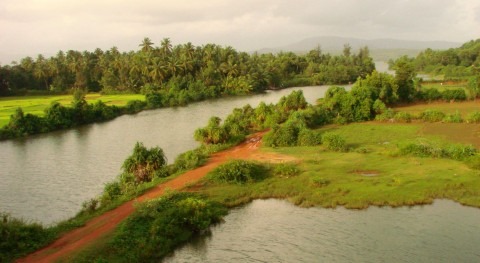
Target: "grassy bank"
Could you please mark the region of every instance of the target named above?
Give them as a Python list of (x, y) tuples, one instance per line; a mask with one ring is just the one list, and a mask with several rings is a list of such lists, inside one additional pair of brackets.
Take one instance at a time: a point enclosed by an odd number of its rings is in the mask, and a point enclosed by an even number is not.
[[(346, 140), (348, 150), (344, 152), (329, 151), (325, 146), (264, 148), (260, 150), (297, 157), (295, 162), (280, 167), (276, 164), (262, 164), (262, 176), (248, 173), (259, 170), (254, 166), (248, 170), (250, 164), (234, 163), (233, 177), (229, 178), (221, 174), (227, 169), (220, 169), (195, 184), (189, 185), (186, 190), (208, 197), (209, 202), (219, 203), (228, 207), (238, 206), (259, 198), (282, 198), (302, 207), (319, 206), (329, 208), (340, 206), (356, 209), (362, 209), (371, 205), (382, 206), (397, 206), (427, 204), (438, 198), (452, 199), (463, 204), (480, 207), (480, 171), (470, 168), (467, 160), (459, 161), (445, 158), (418, 157), (400, 152), (402, 145), (420, 140), (444, 147), (455, 145), (456, 139), (444, 134), (433, 134), (425, 130), (425, 125), (432, 125), (428, 123), (400, 124), (389, 124), (377, 122), (366, 122), (340, 126), (331, 124), (314, 131), (321, 134), (334, 132)], [(122, 259), (115, 253), (118, 240), (128, 223), (121, 225), (115, 233), (96, 241), (83, 251), (65, 260), (85, 263), (98, 260)], [(142, 253), (142, 248), (135, 245), (129, 247), (128, 254)], [(144, 240), (145, 236), (130, 238), (128, 242), (135, 244), (139, 240)], [(148, 229), (151, 225), (137, 223), (136, 228), (143, 226)], [(234, 173), (242, 168), (249, 171), (241, 174)], [(466, 130), (473, 125), (462, 124)], [(249, 174), (241, 181), (245, 173)]]
[[(18, 107), (22, 108), (25, 114), (29, 113), (40, 116), (44, 116), (44, 110), (51, 105), (52, 102), (58, 102), (63, 105), (70, 106), (72, 99), (72, 95), (57, 95), (53, 96), (29, 96), (7, 97), (0, 97), (0, 127), (2, 127), (8, 123), (11, 115), (15, 113), (15, 111)], [(88, 103), (92, 104), (100, 100), (108, 105), (125, 106), (129, 100), (145, 100), (145, 96), (140, 94), (103, 95), (96, 93), (90, 93), (92, 94), (87, 94), (85, 98)]]
[(298, 166), (303, 173), (293, 177), (270, 177), (260, 182), (246, 185), (222, 184), (205, 181), (201, 183), (202, 187), (200, 191), (216, 201), (232, 206), (243, 204), (257, 198), (285, 198), (297, 205), (308, 207), (312, 206), (335, 207), (340, 205), (349, 208), (361, 209), (372, 205), (385, 206), (395, 206), (427, 204), (438, 198), (448, 198), (467, 205), (480, 207), (480, 171), (469, 168), (464, 162), (447, 159), (414, 157), (410, 155), (400, 155), (399, 150), (400, 145), (409, 142), (417, 141), (419, 137), (443, 146), (452, 144), (446, 137), (426, 133), (421, 124), (399, 124), (361, 123), (344, 126), (331, 126), (316, 130), (319, 132), (334, 131), (344, 137), (349, 147), (349, 152), (334, 152), (326, 150), (323, 146), (305, 147), (264, 148), (264, 150), (294, 156), (301, 160)]

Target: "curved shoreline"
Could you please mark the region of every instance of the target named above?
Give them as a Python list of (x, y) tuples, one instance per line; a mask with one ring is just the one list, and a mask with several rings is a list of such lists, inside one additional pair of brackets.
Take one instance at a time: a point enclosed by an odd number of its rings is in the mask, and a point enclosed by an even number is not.
[(250, 136), (248, 140), (232, 148), (212, 155), (208, 162), (203, 166), (187, 172), (167, 182), (160, 184), (146, 193), (130, 201), (91, 220), (81, 227), (73, 230), (65, 234), (47, 246), (16, 261), (17, 262), (52, 262), (84, 248), (93, 241), (113, 231), (115, 227), (135, 211), (135, 202), (142, 202), (159, 197), (164, 194), (166, 190), (178, 190), (190, 183), (199, 180), (216, 167), (230, 159), (270, 159), (274, 154), (269, 153), (264, 155), (258, 152), (258, 148), (261, 143), (261, 139), (265, 132), (261, 132)]

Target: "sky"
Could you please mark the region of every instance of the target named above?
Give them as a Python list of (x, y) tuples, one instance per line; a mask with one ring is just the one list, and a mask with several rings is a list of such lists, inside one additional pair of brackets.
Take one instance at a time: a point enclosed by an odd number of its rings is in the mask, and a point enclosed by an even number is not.
[(165, 38), (170, 38), (174, 45), (191, 42), (195, 45), (202, 45), (208, 43), (231, 46), (241, 51), (252, 51), (264, 48), (273, 48), (288, 45), (310, 37), (325, 36), (351, 37), (364, 39), (387, 38), (424, 41), (435, 40), (462, 42), (480, 38), (480, 0), (274, 0), (74, 0), (0, 0), (0, 65), (4, 65), (27, 56), (36, 57), (39, 53), (49, 57), (61, 50), (93, 51), (96, 47), (105, 50), (115, 46), (122, 51), (138, 50), (143, 37), (148, 37), (157, 45)]

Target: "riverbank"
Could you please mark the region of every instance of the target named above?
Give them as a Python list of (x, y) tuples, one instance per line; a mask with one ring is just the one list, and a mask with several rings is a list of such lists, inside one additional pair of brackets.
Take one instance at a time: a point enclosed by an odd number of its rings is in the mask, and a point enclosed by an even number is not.
[[(321, 133), (334, 131), (344, 137), (349, 147), (348, 152), (332, 152), (321, 146), (305, 147), (259, 148), (262, 134), (257, 134), (251, 139), (231, 149), (213, 155), (206, 165), (186, 173), (170, 181), (156, 187), (144, 195), (87, 223), (84, 227), (67, 234), (51, 245), (27, 257), (19, 262), (49, 262), (60, 258), (77, 260), (76, 253), (83, 250), (79, 259), (84, 260), (88, 255), (99, 253), (98, 248), (107, 241), (115, 226), (135, 210), (133, 203), (141, 202), (161, 196), (168, 189), (176, 190), (185, 187), (187, 191), (200, 193), (229, 207), (234, 207), (256, 199), (275, 198), (286, 199), (295, 204), (303, 207), (318, 206), (330, 208), (340, 206), (356, 209), (362, 209), (372, 206), (408, 206), (430, 204), (436, 199), (450, 199), (465, 205), (480, 207), (480, 181), (479, 172), (460, 161), (436, 158), (425, 158), (398, 154), (398, 148), (402, 143), (415, 140), (419, 137), (441, 143), (451, 143), (448, 137), (433, 135), (421, 124), (391, 124), (375, 122), (368, 122), (341, 126), (329, 125), (316, 130)], [(273, 176), (259, 182), (242, 185), (212, 182), (203, 178), (208, 172), (229, 159), (250, 159), (264, 161), (289, 162), (294, 161), (302, 172), (295, 176)], [(476, 129), (475, 125), (463, 124), (468, 128)]]
[(111, 232), (122, 221), (135, 210), (135, 204), (156, 198), (171, 190), (178, 190), (200, 179), (216, 167), (230, 159), (243, 159), (266, 160), (272, 159), (278, 161), (284, 158), (291, 161), (291, 158), (276, 154), (264, 154), (258, 151), (260, 144), (260, 140), (264, 133), (258, 133), (249, 137), (247, 141), (239, 145), (232, 148), (212, 155), (207, 164), (203, 166), (185, 173), (165, 183), (160, 184), (143, 195), (120, 206), (90, 221), (84, 226), (74, 230), (64, 235), (48, 246), (24, 258), (17, 261), (20, 262), (52, 262), (65, 257), (72, 255), (90, 245), (98, 239), (100, 239)]

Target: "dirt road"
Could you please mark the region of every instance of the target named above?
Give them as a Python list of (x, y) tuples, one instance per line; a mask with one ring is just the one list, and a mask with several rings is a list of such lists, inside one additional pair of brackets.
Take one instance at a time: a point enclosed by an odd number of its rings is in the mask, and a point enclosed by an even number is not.
[(251, 159), (276, 162), (281, 161), (288, 161), (293, 159), (287, 156), (283, 156), (269, 153), (262, 153), (257, 151), (264, 133), (258, 133), (249, 137), (246, 142), (227, 150), (214, 154), (205, 165), (196, 169), (187, 172), (167, 182), (161, 184), (141, 196), (99, 216), (86, 223), (86, 225), (67, 233), (49, 245), (17, 261), (18, 262), (53, 262), (83, 248), (100, 237), (114, 230), (115, 227), (135, 210), (134, 205), (135, 202), (141, 202), (161, 196), (167, 189), (177, 190), (182, 188), (188, 183), (196, 181), (200, 179), (213, 169), (226, 161), (230, 159)]

